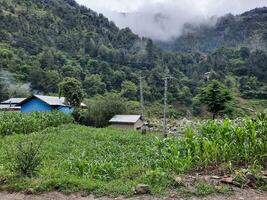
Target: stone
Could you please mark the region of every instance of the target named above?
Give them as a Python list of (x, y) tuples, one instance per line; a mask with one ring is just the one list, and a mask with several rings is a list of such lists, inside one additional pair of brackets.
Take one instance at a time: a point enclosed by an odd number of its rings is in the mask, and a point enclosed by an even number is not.
[(209, 178), (214, 179), (218, 180), (222, 178), (218, 176), (212, 176)]
[(175, 181), (177, 185), (182, 185), (183, 183), (183, 179), (181, 177), (177, 176), (175, 178), (174, 176), (174, 181)]
[(150, 192), (150, 190), (149, 185), (143, 184), (138, 184), (135, 188), (135, 193), (138, 194), (149, 194)]
[(241, 189), (241, 184), (239, 182), (235, 181), (234, 180), (232, 184), (237, 187), (240, 187)]
[(170, 198), (177, 198), (177, 194), (178, 196), (177, 192), (173, 192), (170, 194)]
[(225, 177), (223, 178), (222, 178), (221, 182), (224, 183), (228, 184), (232, 184), (233, 182), (233, 178), (231, 177)]
[(246, 178), (251, 181), (255, 181), (256, 179), (256, 178), (252, 173), (248, 172), (246, 175)]
[(32, 195), (34, 192), (35, 191), (31, 188), (27, 189), (23, 192), (27, 195)]

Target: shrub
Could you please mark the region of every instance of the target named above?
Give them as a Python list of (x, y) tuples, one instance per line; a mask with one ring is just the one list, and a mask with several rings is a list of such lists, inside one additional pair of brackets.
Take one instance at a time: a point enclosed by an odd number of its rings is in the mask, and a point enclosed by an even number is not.
[(109, 125), (109, 121), (114, 115), (127, 113), (127, 108), (125, 99), (121, 98), (119, 95), (115, 94), (108, 94), (105, 96), (96, 98), (95, 100), (89, 103), (89, 107), (86, 113), (85, 112), (81, 118), (83, 120), (80, 123), (91, 126), (96, 127), (104, 127)]
[(9, 162), (8, 161), (8, 166), (9, 170), (15, 173), (16, 175), (24, 177), (32, 177), (36, 175), (38, 171), (38, 167), (40, 166), (42, 162), (42, 158), (40, 154), (40, 149), (43, 142), (43, 139), (39, 144), (35, 144), (32, 142), (20, 142), (12, 149), (11, 153), (9, 152), (7, 153)]
[(48, 127), (56, 127), (62, 124), (65, 124), (73, 122), (73, 118), (70, 116), (60, 112), (56, 111), (52, 112), (41, 112), (23, 113), (1, 112), (0, 113), (0, 136), (10, 135), (15, 134), (28, 134), (33, 132), (42, 130)]

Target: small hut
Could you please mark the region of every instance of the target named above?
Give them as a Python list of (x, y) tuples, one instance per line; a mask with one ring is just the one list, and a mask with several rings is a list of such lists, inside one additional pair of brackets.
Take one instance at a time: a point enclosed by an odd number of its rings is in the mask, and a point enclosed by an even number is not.
[(116, 115), (111, 119), (109, 120), (111, 127), (116, 128), (121, 128), (137, 130), (137, 129), (141, 129), (141, 128), (144, 124), (143, 120), (142, 119), (141, 115)]

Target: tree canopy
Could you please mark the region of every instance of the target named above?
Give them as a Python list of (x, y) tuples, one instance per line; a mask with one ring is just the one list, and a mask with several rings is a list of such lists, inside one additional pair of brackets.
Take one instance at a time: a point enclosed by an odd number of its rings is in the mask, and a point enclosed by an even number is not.
[(212, 80), (208, 85), (201, 89), (201, 90), (197, 97), (201, 103), (205, 104), (210, 112), (212, 113), (212, 118), (215, 119), (219, 112), (224, 111), (228, 102), (232, 99), (232, 97), (229, 90), (222, 84), (218, 81), (216, 80)]
[(79, 107), (84, 97), (84, 93), (83, 91), (81, 82), (74, 78), (66, 77), (59, 85), (59, 97), (64, 96), (69, 104), (74, 107)]

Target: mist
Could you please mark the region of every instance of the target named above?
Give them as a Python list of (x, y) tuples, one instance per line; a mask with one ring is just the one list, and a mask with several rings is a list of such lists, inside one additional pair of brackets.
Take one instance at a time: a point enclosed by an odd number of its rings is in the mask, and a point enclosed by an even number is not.
[(167, 41), (179, 36), (183, 33), (184, 23), (191, 23), (195, 25), (203, 24), (213, 26), (216, 22), (217, 17), (219, 17), (229, 13), (235, 14), (240, 14), (246, 11), (259, 7), (267, 6), (267, 0), (149, 0), (137, 1), (119, 0), (121, 1), (113, 0), (109, 0), (107, 5), (104, 0), (99, 0), (96, 2), (93, 0), (78, 0), (77, 2), (82, 4), (103, 14), (113, 21), (121, 28), (130, 27), (133, 32), (141, 36), (149, 37), (155, 40)]
[(6, 84), (8, 90), (9, 96), (14, 97), (26, 97), (30, 95), (31, 94), (30, 83), (21, 83), (16, 80), (15, 75), (15, 74), (9, 72), (4, 70), (0, 70), (0, 81), (1, 81), (5, 84)]

